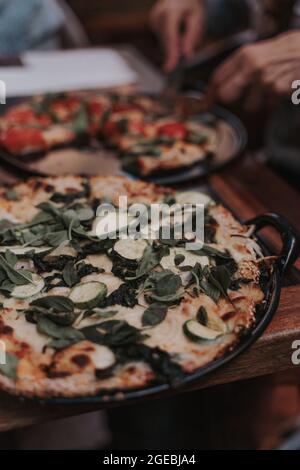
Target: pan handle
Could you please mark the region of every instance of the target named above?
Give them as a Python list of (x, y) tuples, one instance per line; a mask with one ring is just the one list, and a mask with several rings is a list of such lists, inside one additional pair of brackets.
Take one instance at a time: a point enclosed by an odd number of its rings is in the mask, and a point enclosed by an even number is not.
[(274, 213), (267, 213), (267, 214), (259, 216), (245, 222), (246, 225), (255, 225), (255, 232), (256, 232), (264, 228), (264, 227), (271, 226), (277, 230), (281, 236), (282, 241), (283, 245), (278, 261), (278, 265), (279, 271), (281, 276), (283, 276), (288, 268), (295, 262), (298, 257), (300, 253), (300, 236), (296, 229), (282, 216)]

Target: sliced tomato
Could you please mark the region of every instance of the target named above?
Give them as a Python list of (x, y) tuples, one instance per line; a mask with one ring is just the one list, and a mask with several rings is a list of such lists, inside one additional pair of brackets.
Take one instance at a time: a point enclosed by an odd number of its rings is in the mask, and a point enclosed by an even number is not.
[(186, 137), (187, 131), (185, 124), (174, 122), (172, 123), (167, 123), (160, 126), (157, 128), (158, 135), (163, 136), (171, 137), (179, 139), (183, 139)]
[(29, 108), (12, 109), (7, 113), (6, 117), (6, 121), (10, 124), (26, 125), (35, 124), (39, 125), (43, 127), (48, 125), (52, 122), (49, 117), (45, 115), (37, 115), (33, 109)]
[(114, 135), (119, 134), (117, 122), (115, 121), (111, 121), (107, 120), (103, 127), (103, 132), (106, 136), (111, 137)]
[(42, 132), (38, 129), (34, 128), (10, 128), (3, 132), (0, 138), (0, 143), (8, 150), (12, 153), (16, 153), (16, 154), (25, 152), (26, 150), (33, 151), (42, 151), (47, 149), (47, 143), (43, 136)]
[(137, 106), (133, 104), (121, 103), (117, 103), (113, 105), (113, 112), (125, 112), (136, 111), (140, 111), (140, 108)]
[(92, 115), (101, 115), (103, 111), (103, 104), (97, 101), (91, 101), (88, 105), (89, 113)]

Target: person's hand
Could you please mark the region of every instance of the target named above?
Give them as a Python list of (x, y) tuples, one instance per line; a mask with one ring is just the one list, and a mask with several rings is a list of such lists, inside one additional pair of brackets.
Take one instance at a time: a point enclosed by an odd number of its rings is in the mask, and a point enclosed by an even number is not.
[(158, 0), (153, 9), (150, 18), (153, 28), (159, 36), (162, 42), (165, 52), (165, 61), (164, 68), (167, 73), (176, 67), (181, 56), (186, 58), (190, 58), (202, 36), (204, 20), (204, 9), (202, 0)]
[(261, 104), (264, 98), (270, 96), (280, 96), (290, 94), (292, 89), (292, 82), (300, 78), (300, 31), (294, 31), (280, 35), (273, 39), (262, 41), (256, 44), (246, 45), (241, 48), (222, 64), (219, 66), (213, 75), (210, 87), (215, 97), (224, 103), (228, 103), (233, 102), (241, 98), (245, 98), (245, 108), (250, 111), (256, 110)]

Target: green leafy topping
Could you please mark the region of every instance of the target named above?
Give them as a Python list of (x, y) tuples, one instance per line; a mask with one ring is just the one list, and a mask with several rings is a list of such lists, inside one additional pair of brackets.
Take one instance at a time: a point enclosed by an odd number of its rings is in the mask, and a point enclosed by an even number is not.
[(19, 361), (19, 359), (14, 355), (10, 353), (6, 352), (5, 355), (5, 364), (0, 364), (0, 373), (11, 379), (15, 380), (17, 377), (17, 368)]
[(151, 300), (161, 303), (173, 303), (179, 301), (183, 297), (184, 293), (184, 289), (182, 288), (182, 284), (181, 277), (169, 270), (165, 270), (160, 272), (152, 272), (147, 279), (144, 284), (144, 288)]
[(28, 271), (24, 269), (15, 269), (14, 265), (15, 266), (18, 260), (16, 256), (11, 251), (7, 250), (4, 255), (5, 256), (0, 255), (0, 279), (2, 282), (8, 279), (13, 285), (24, 285), (32, 282), (32, 274)]
[(82, 332), (86, 339), (98, 344), (115, 347), (118, 346), (126, 346), (140, 341), (146, 338), (138, 329), (130, 325), (126, 321), (116, 320), (109, 320), (104, 322), (84, 328), (80, 330)]
[(84, 336), (81, 331), (71, 327), (58, 325), (48, 318), (44, 316), (38, 317), (37, 325), (37, 329), (39, 333), (49, 336), (54, 339), (75, 341), (78, 342), (84, 340)]
[(140, 262), (136, 272), (136, 278), (141, 277), (148, 273), (155, 267), (158, 265), (163, 257), (169, 255), (170, 252), (168, 247), (161, 245), (154, 244), (147, 247)]
[(74, 262), (74, 261), (69, 260), (71, 261), (68, 261), (64, 268), (62, 275), (64, 280), (68, 287), (72, 287), (80, 281)]
[(196, 317), (198, 322), (204, 326), (207, 326), (208, 322), (208, 314), (206, 309), (204, 308), (206, 307), (201, 306), (198, 311)]
[(13, 189), (10, 189), (5, 192), (5, 198), (11, 201), (19, 201), (20, 199), (20, 197), (18, 193)]
[(50, 296), (37, 299), (35, 301), (31, 302), (29, 308), (25, 312), (26, 320), (32, 323), (36, 323), (38, 324), (41, 318), (46, 318), (50, 320), (57, 325), (64, 326), (69, 326), (73, 324), (77, 316), (74, 311), (74, 305), (72, 301), (68, 298), (63, 296)]
[(145, 326), (155, 326), (163, 322), (166, 317), (168, 309), (165, 305), (163, 305), (156, 303), (152, 303), (144, 312), (142, 318), (142, 325)]
[(177, 254), (174, 259), (175, 266), (178, 266), (184, 262), (185, 258), (186, 257), (182, 254)]
[(63, 296), (46, 296), (48, 297), (43, 297), (33, 301), (30, 305), (35, 307), (39, 307), (52, 310), (54, 312), (60, 313), (61, 312), (73, 312), (74, 310), (74, 304), (70, 298)]

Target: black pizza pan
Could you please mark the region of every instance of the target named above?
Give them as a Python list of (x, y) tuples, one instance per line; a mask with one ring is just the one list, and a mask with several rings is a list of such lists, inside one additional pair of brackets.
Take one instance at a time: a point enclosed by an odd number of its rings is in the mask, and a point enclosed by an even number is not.
[[(244, 222), (245, 225), (253, 225), (255, 234), (266, 227), (271, 227), (277, 231), (280, 235), (282, 240), (282, 248), (280, 253), (277, 257), (271, 274), (267, 282), (264, 286), (265, 294), (265, 300), (258, 308), (256, 314), (256, 322), (253, 328), (244, 334), (236, 345), (221, 357), (212, 362), (207, 365), (197, 369), (194, 373), (185, 375), (173, 383), (160, 383), (140, 389), (132, 390), (116, 390), (110, 393), (100, 394), (97, 396), (64, 398), (56, 397), (44, 399), (32, 399), (44, 403), (56, 405), (60, 404), (71, 405), (90, 405), (97, 404), (101, 408), (106, 408), (114, 406), (118, 406), (127, 403), (133, 403), (156, 397), (157, 398), (164, 397), (171, 393), (183, 391), (188, 384), (197, 383), (201, 384), (201, 379), (233, 360), (251, 346), (263, 333), (271, 321), (276, 312), (279, 303), (283, 279), (286, 272), (292, 265), (300, 253), (300, 238), (298, 232), (284, 217), (274, 213), (269, 213)], [(258, 237), (259, 246), (261, 246), (263, 253), (267, 256), (274, 255)]]
[[(133, 172), (123, 171), (122, 166), (122, 158), (119, 158), (116, 151), (105, 148), (97, 142), (90, 146), (69, 146), (65, 148), (58, 148), (43, 154), (17, 157), (0, 148), (0, 160), (20, 174), (27, 176), (58, 176), (70, 174), (91, 175), (121, 174), (130, 177), (141, 177)], [(215, 119), (218, 136), (217, 152), (214, 158), (199, 162), (191, 166), (172, 171), (166, 171), (154, 174), (144, 179), (158, 184), (174, 185), (206, 177), (212, 173), (221, 170), (242, 155), (246, 147), (248, 140), (247, 132), (241, 121), (233, 114), (220, 106), (214, 106), (210, 111), (191, 115), (193, 119), (203, 120), (210, 116)], [(172, 104), (176, 107), (177, 101), (181, 103), (186, 98), (189, 106), (197, 109), (197, 102), (201, 103), (201, 92), (187, 92), (172, 98)], [(1, 115), (9, 107), (19, 103), (22, 99), (8, 101), (7, 105), (1, 107)], [(156, 95), (147, 95), (154, 97)]]

